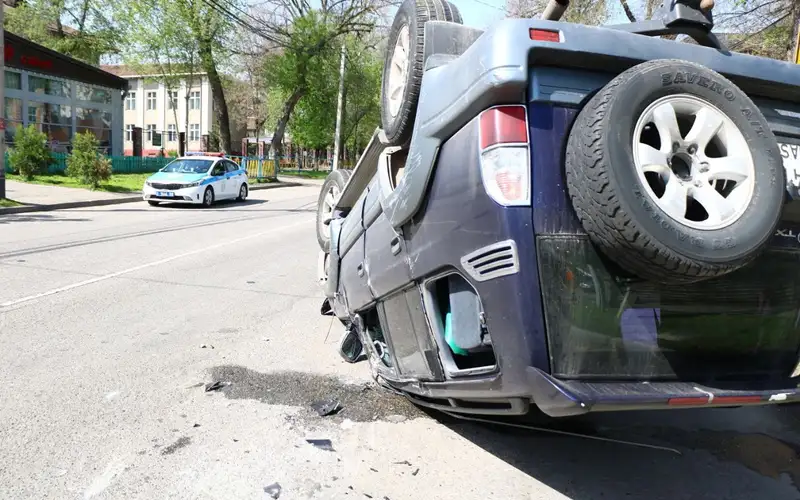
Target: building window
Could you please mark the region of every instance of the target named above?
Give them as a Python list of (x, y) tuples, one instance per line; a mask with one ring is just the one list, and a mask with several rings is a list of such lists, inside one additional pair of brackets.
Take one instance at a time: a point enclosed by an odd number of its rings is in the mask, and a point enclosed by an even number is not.
[(13, 144), (17, 127), (21, 127), (23, 115), (22, 106), (22, 100), (20, 99), (5, 97), (5, 122), (6, 130), (5, 132), (6, 140), (9, 145)]
[(111, 121), (112, 117), (110, 112), (90, 108), (76, 107), (76, 123), (78, 127), (103, 128), (111, 129)]
[(168, 142), (176, 142), (177, 140), (177, 134), (176, 125), (174, 124), (170, 124), (169, 123), (167, 132), (168, 134), (168, 139), (167, 137)]
[(147, 141), (151, 143), (152, 143), (153, 138), (154, 134), (156, 131), (156, 125), (154, 124), (149, 124), (147, 125), (146, 126), (146, 133)]
[(87, 101), (104, 104), (111, 104), (111, 93), (109, 90), (80, 83), (76, 84), (76, 97), (78, 100)]
[(129, 124), (125, 126), (126, 136), (126, 141), (132, 142), (133, 140), (134, 125), (133, 124)]
[(177, 91), (168, 91), (168, 105), (169, 109), (177, 109), (178, 93)]
[(9, 89), (22, 90), (22, 85), (21, 74), (19, 73), (9, 71), (5, 71), (4, 75), (5, 81), (5, 88)]
[(147, 92), (146, 96), (147, 102), (146, 109), (149, 110), (154, 110), (156, 109), (157, 97), (157, 93), (155, 92)]
[(199, 141), (200, 139), (200, 125), (198, 124), (190, 124), (189, 127), (189, 141)]
[(28, 78), (30, 92), (63, 97), (71, 97), (70, 87), (69, 83), (63, 81), (29, 75)]
[(192, 91), (190, 94), (189, 104), (189, 108), (192, 110), (199, 110), (200, 108), (200, 92), (198, 91)]
[(136, 92), (129, 92), (129, 93), (126, 97), (126, 110), (135, 110), (136, 108)]
[(36, 129), (46, 134), (52, 149), (58, 150), (61, 145), (65, 145), (70, 143), (72, 138), (72, 110), (70, 106), (40, 102), (28, 101), (28, 123), (35, 125)]

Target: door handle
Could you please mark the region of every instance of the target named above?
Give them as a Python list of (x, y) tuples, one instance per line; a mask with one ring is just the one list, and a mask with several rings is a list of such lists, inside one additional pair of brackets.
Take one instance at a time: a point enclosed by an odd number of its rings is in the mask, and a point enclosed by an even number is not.
[(364, 273), (363, 264), (359, 264), (357, 267), (357, 273), (359, 277), (363, 277), (364, 275)]
[(393, 255), (397, 255), (401, 250), (401, 241), (399, 236), (395, 236), (390, 242), (391, 247), (391, 251)]

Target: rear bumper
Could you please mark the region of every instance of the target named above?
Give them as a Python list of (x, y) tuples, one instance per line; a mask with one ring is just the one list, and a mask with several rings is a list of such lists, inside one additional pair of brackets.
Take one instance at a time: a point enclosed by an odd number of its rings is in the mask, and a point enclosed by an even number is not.
[[(532, 405), (550, 417), (568, 417), (594, 412), (752, 406), (800, 402), (800, 390), (796, 386), (759, 388), (725, 387), (716, 387), (688, 382), (596, 382), (559, 380), (535, 368), (529, 367), (522, 373), (501, 374), (479, 379), (437, 383), (426, 383), (390, 384), (396, 388), (404, 391), (411, 400), (420, 405), (456, 413), (495, 415), (521, 415), (527, 413)], [(526, 381), (522, 386), (511, 381), (524, 377)]]

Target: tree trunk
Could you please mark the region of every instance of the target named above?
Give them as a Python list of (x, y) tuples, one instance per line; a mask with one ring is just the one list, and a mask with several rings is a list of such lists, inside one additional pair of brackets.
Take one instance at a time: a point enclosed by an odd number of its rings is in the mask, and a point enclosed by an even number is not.
[(272, 139), (271, 145), (276, 155), (282, 154), (283, 150), (283, 140), (286, 127), (294, 108), (305, 93), (305, 88), (298, 88), (291, 94), (285, 103), (280, 117), (276, 125), (275, 132)]
[(795, 0), (790, 6), (793, 10), (791, 17), (791, 34), (787, 49), (787, 60), (793, 62), (800, 62), (794, 59), (799, 57), (797, 52), (800, 51), (800, 26), (800, 0)]
[(636, 19), (629, 5), (627, 0), (620, 0), (620, 2), (623, 8), (627, 18), (628, 18), (630, 22), (636, 22)]
[(213, 97), (215, 110), (219, 131), (221, 145), (221, 149), (226, 153), (232, 152), (231, 145), (230, 120), (221, 79), (217, 71), (211, 47), (211, 40), (199, 40), (199, 53), (202, 65), (207, 74)]

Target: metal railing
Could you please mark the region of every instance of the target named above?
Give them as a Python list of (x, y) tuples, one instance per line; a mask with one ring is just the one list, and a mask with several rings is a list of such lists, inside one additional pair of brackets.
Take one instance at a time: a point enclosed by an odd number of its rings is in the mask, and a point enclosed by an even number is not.
[[(152, 173), (158, 171), (175, 158), (163, 157), (146, 157), (124, 156), (106, 156), (111, 160), (112, 168), (112, 174), (123, 174)], [(54, 175), (64, 175), (66, 170), (68, 154), (64, 153), (51, 153), (52, 161), (47, 169), (47, 174)], [(6, 171), (13, 174), (18, 173), (10, 161), (8, 152), (5, 153)]]

